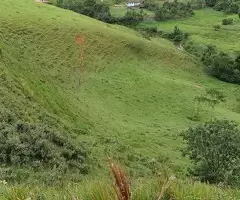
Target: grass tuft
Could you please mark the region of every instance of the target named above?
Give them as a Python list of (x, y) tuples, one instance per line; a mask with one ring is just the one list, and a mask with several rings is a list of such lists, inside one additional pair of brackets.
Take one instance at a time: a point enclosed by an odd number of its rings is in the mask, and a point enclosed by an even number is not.
[(115, 180), (115, 189), (117, 194), (118, 200), (130, 200), (131, 193), (130, 192), (130, 182), (128, 177), (124, 171), (122, 170), (120, 166), (115, 164), (111, 161), (110, 162), (110, 168), (112, 173)]

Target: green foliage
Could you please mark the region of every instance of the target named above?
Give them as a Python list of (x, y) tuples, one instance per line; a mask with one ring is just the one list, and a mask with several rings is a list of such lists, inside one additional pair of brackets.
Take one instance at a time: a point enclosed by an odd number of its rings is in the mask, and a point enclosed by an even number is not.
[(218, 0), (206, 0), (206, 5), (210, 7), (214, 7), (216, 4)]
[(208, 106), (210, 106), (212, 108), (212, 112), (214, 110), (216, 105), (218, 104), (226, 101), (224, 96), (223, 93), (215, 89), (207, 89), (205, 94), (199, 95), (194, 98), (195, 105), (195, 108), (194, 108), (192, 116), (189, 118), (194, 121), (198, 121), (200, 118), (200, 114), (202, 105), (205, 104)]
[(240, 89), (236, 89), (235, 96), (236, 94), (236, 99), (235, 97), (236, 103), (234, 111), (235, 109), (235, 111), (240, 113)]
[(233, 19), (231, 18), (226, 18), (228, 19), (223, 19), (222, 21), (222, 25), (232, 25), (233, 23)]
[(239, 56), (234, 59), (229, 55), (225, 53), (221, 52), (217, 52), (216, 47), (211, 45), (208, 45), (206, 50), (203, 52), (202, 59), (203, 62), (206, 67), (207, 72), (213, 76), (223, 81), (224, 81), (232, 83), (240, 84), (240, 69)]
[(223, 0), (206, 0), (206, 5), (210, 7), (215, 7), (213, 8), (219, 11), (223, 11), (229, 13), (235, 13), (237, 14), (239, 12), (240, 8), (240, 0), (227, 0), (229, 1)]
[(208, 103), (209, 107), (210, 106), (213, 110), (217, 104), (227, 101), (225, 99), (225, 97), (222, 92), (219, 91), (215, 89), (208, 89), (205, 96), (204, 95), (205, 100), (204, 101)]
[(148, 0), (144, 2), (143, 7), (144, 8), (151, 11), (156, 11), (159, 7), (159, 5), (152, 1)]
[(223, 0), (218, 0), (214, 7), (214, 9), (218, 10), (219, 11), (223, 11), (229, 13), (235, 13), (237, 14), (240, 10), (240, 0), (227, 0), (229, 1)]
[[(16, 169), (23, 168), (36, 171), (43, 170), (50, 170), (54, 169), (64, 174), (68, 170), (74, 170), (79, 173), (83, 174), (87, 174), (89, 169), (86, 163), (86, 151), (82, 147), (75, 144), (69, 139), (62, 136), (57, 132), (46, 126), (39, 124), (32, 124), (19, 121), (9, 112), (1, 109), (0, 122), (0, 167), (2, 172), (0, 178), (9, 179), (12, 181), (16, 181), (17, 175), (20, 171)], [(27, 169), (25, 173), (23, 170), (20, 176), (23, 178), (29, 173)]]
[(119, 18), (117, 23), (124, 25), (130, 26), (134, 26), (143, 21), (144, 17), (144, 14), (141, 12), (137, 12), (133, 9), (127, 9), (129, 10), (125, 13), (124, 17), (120, 18)]
[(215, 31), (219, 31), (221, 28), (221, 26), (219, 25), (214, 25), (213, 27)]
[(155, 19), (158, 21), (163, 21), (172, 19), (176, 19), (180, 18), (189, 17), (193, 15), (194, 15), (194, 13), (192, 8), (190, 4), (191, 3), (184, 4), (186, 3), (179, 2), (176, 0), (173, 1), (175, 2), (164, 2), (163, 6), (155, 11)]
[(240, 132), (235, 122), (224, 120), (217, 120), (208, 122), (203, 125), (200, 125), (195, 128), (190, 128), (186, 131), (182, 133), (183, 138), (186, 143), (186, 147), (184, 151), (184, 155), (188, 155), (193, 162), (193, 166), (190, 170), (191, 175), (199, 177), (201, 181), (212, 183), (222, 183), (230, 185), (239, 186), (240, 170), (240, 151), (239, 147), (240, 141)]
[(165, 34), (165, 37), (169, 39), (170, 40), (174, 41), (175, 42), (179, 42), (183, 41), (187, 39), (189, 35), (188, 33), (185, 33), (181, 30), (180, 30), (178, 26), (175, 26), (173, 32), (169, 34)]
[(202, 9), (206, 7), (206, 1), (204, 0), (191, 0), (191, 5), (193, 9)]
[[(0, 4), (1, 9), (0, 16), (1, 29), (0, 36), (3, 44), (2, 48), (3, 56), (0, 62), (1, 75), (0, 100), (15, 113), (21, 116), (22, 121), (34, 122), (49, 125), (51, 121), (45, 119), (45, 113), (57, 120), (57, 124), (66, 130), (61, 132), (68, 134), (73, 130), (78, 132), (75, 139), (76, 143), (81, 142), (87, 143), (91, 151), (91, 155), (96, 162), (96, 170), (88, 176), (98, 179), (98, 175), (105, 178), (105, 171), (103, 167), (107, 156), (128, 157), (129, 168), (135, 173), (142, 176), (150, 177), (149, 168), (153, 166), (151, 159), (157, 158), (162, 151), (173, 164), (172, 169), (182, 173), (188, 164), (188, 159), (181, 158), (178, 149), (182, 146), (182, 142), (176, 134), (179, 130), (183, 129), (191, 123), (186, 117), (189, 113), (188, 109), (192, 102), (191, 97), (197, 95), (199, 91), (194, 84), (200, 84), (206, 87), (222, 87), (230, 98), (234, 98), (233, 85), (222, 83), (205, 75), (192, 57), (177, 50), (171, 42), (160, 38), (149, 41), (144, 39), (136, 32), (121, 26), (107, 25), (83, 16), (51, 6), (33, 3), (32, 1), (2, 0)], [(86, 71), (84, 84), (77, 90), (75, 86), (75, 70), (79, 65), (79, 55), (84, 49), (84, 64)], [(226, 106), (217, 107), (216, 114), (228, 118), (239, 118), (239, 114), (235, 113), (228, 109), (232, 106), (231, 102)], [(200, 19), (191, 18), (190, 22), (197, 29), (190, 28), (181, 30), (200, 33), (199, 28), (204, 31), (205, 36), (209, 30), (197, 24)], [(84, 45), (78, 47), (75, 40), (78, 35), (85, 39)], [(228, 47), (228, 41), (238, 35), (237, 30), (222, 42)], [(46, 173), (43, 168), (42, 174), (52, 180), (56, 173)], [(118, 148), (122, 146), (130, 146), (133, 150), (130, 154), (128, 149)], [(190, 196), (198, 200), (201, 196), (197, 192)], [(138, 158), (131, 159), (136, 152), (140, 152)], [(64, 198), (64, 194), (59, 191), (58, 199)], [(19, 176), (25, 177), (24, 172), (19, 170)], [(86, 127), (87, 131), (82, 134), (80, 130)], [(177, 22), (172, 20), (171, 30)], [(205, 19), (210, 18), (206, 12)], [(12, 80), (5, 83), (3, 79)], [(212, 26), (204, 22), (212, 30)], [(44, 114), (37, 115), (41, 110)], [(37, 175), (34, 171), (30, 176)], [(14, 108), (22, 108), (20, 111)], [(159, 161), (153, 164), (158, 165)]]
[(106, 22), (111, 23), (115, 21), (115, 18), (111, 16), (110, 10), (108, 6), (104, 4), (97, 3), (96, 0), (86, 0), (82, 2), (83, 1), (73, 0), (57, 0), (57, 6), (62, 8), (72, 10), (76, 12), (81, 14), (86, 15), (93, 18)]

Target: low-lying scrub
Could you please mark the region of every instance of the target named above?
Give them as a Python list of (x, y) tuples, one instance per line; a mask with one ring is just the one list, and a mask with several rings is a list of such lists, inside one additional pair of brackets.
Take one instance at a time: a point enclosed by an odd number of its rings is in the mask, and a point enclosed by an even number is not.
[(113, 182), (109, 179), (100, 181), (85, 181), (78, 184), (66, 184), (59, 188), (45, 187), (33, 187), (35, 186), (28, 187), (21, 185), (8, 185), (8, 183), (4, 181), (0, 182), (0, 198), (3, 200), (16, 200), (20, 199), (43, 200), (49, 199), (54, 200), (65, 200), (63, 199), (76, 200), (80, 199), (83, 200), (151, 200), (184, 200), (203, 199), (214, 200), (218, 199), (225, 200), (238, 200), (240, 197), (239, 191), (227, 188), (205, 184), (192, 180), (184, 180), (186, 181), (179, 180), (173, 175), (169, 174), (164, 171), (154, 178), (148, 179), (130, 180), (129, 178), (122, 168), (115, 164), (111, 163), (110, 164), (113, 177)]
[(235, 58), (225, 53), (217, 51), (215, 46), (210, 45), (209, 44), (203, 53), (202, 58), (202, 60), (208, 73), (213, 76), (221, 80), (226, 82), (240, 84), (240, 55)]
[(231, 18), (226, 18), (228, 19), (223, 19), (222, 21), (222, 25), (232, 25), (233, 23), (233, 19)]
[(87, 155), (82, 146), (78, 146), (72, 142), (69, 138), (65, 138), (56, 131), (48, 127), (41, 124), (28, 123), (20, 121), (9, 112), (2, 110), (1, 109), (0, 122), (0, 179), (10, 181), (21, 181), (29, 176), (34, 172), (52, 170), (58, 172), (57, 176), (65, 174), (68, 170), (73, 170), (77, 173), (82, 174), (87, 174), (89, 169), (88, 165), (86, 163), (86, 159)]

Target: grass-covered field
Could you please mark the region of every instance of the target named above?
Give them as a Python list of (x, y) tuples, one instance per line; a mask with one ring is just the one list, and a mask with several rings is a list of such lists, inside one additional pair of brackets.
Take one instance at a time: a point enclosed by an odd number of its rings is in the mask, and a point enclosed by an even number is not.
[[(123, 17), (125, 15), (129, 8), (128, 8), (124, 6), (118, 7), (114, 6), (110, 6), (110, 9), (112, 16), (117, 17)], [(143, 9), (143, 11), (146, 19), (147, 18), (153, 18), (154, 16), (154, 12), (150, 11), (146, 9)], [(139, 12), (142, 10), (137, 8), (133, 10), (137, 11), (135, 12)]]
[[(163, 165), (168, 167), (175, 173), (182, 177), (189, 163), (188, 159), (181, 156), (182, 141), (178, 134), (189, 126), (200, 123), (212, 118), (212, 111), (207, 106), (202, 114), (200, 122), (193, 122), (187, 118), (192, 114), (195, 96), (205, 92), (205, 88), (217, 88), (226, 95), (227, 102), (218, 106), (214, 112), (213, 117), (224, 118), (240, 122), (240, 114), (236, 112), (236, 90), (239, 86), (224, 83), (208, 76), (204, 73), (200, 64), (187, 54), (178, 50), (169, 41), (162, 39), (146, 40), (137, 33), (127, 28), (106, 24), (70, 11), (60, 9), (53, 6), (37, 3), (31, 0), (1, 0), (0, 5), (1, 9), (0, 17), (0, 108), (8, 109), (25, 121), (49, 124), (68, 131), (70, 135), (74, 133), (76, 142), (84, 142), (88, 148), (90, 161), (94, 166), (89, 176), (102, 177), (106, 168), (107, 157), (112, 157), (126, 166), (130, 175), (134, 177), (151, 177), (155, 164), (159, 166)], [(219, 48), (230, 50), (237, 50), (239, 46), (239, 41), (229, 42), (238, 38), (239, 32), (221, 29), (219, 33), (212, 30), (207, 43), (214, 41)], [(203, 41), (208, 31), (201, 27), (197, 28), (196, 23), (205, 27), (212, 27), (199, 19), (200, 12), (194, 18), (181, 21), (180, 28), (185, 28), (192, 34), (192, 38), (199, 42)], [(206, 10), (205, 14), (210, 16), (204, 18), (210, 20), (211, 12), (217, 20), (213, 23), (220, 23), (222, 18), (218, 12)], [(160, 28), (172, 29), (176, 21), (159, 24)], [(217, 39), (213, 40), (215, 34), (221, 34)], [(228, 36), (224, 41), (223, 34)], [(6, 192), (3, 186), (0, 191)]]
[[(225, 14), (222, 12), (215, 11), (211, 9), (205, 9), (203, 10), (196, 10), (194, 16), (190, 18), (170, 21), (162, 22), (143, 22), (139, 27), (153, 27), (157, 26), (159, 30), (168, 31), (172, 31), (176, 25), (182, 30), (190, 34), (190, 39), (196, 43), (200, 45), (204, 45), (213, 44), (217, 46), (221, 51), (228, 52), (240, 52), (240, 20), (237, 15), (233, 15)], [(234, 25), (222, 25), (222, 20), (226, 18), (234, 18)], [(219, 25), (221, 26), (220, 30), (214, 30), (214, 25)]]

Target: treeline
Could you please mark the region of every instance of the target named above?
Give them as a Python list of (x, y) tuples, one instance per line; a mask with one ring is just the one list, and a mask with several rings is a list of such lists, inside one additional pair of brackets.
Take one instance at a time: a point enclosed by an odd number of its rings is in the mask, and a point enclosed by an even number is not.
[(183, 3), (179, 2), (176, 0), (172, 2), (164, 2), (163, 6), (156, 9), (155, 14), (155, 19), (158, 21), (163, 21), (172, 19), (176, 19), (180, 18), (189, 17), (193, 15), (194, 15), (193, 9), (190, 3), (184, 4), (186, 3)]
[(115, 20), (112, 16), (110, 12), (110, 10), (108, 6), (104, 4), (97, 3), (96, 0), (87, 0), (83, 1), (75, 0), (57, 0), (57, 6), (62, 8), (71, 10), (78, 13), (89, 16), (89, 17), (93, 18), (109, 23), (113, 23)]
[(129, 9), (125, 14), (123, 17), (115, 17), (111, 15), (110, 11), (109, 6), (103, 3), (97, 3), (96, 0), (87, 0), (83, 1), (75, 0), (57, 0), (57, 6), (66, 9), (71, 10), (80, 14), (82, 14), (101, 21), (108, 23), (112, 23), (124, 25), (135, 25), (144, 20), (144, 13), (140, 11), (141, 12), (136, 12), (135, 10)]
[[(154, 12), (154, 17), (156, 21), (163, 21), (172, 19), (176, 19), (188, 17), (194, 15), (193, 9), (197, 8), (201, 8), (205, 6), (212, 7), (217, 10), (232, 13), (240, 13), (240, 0), (227, 0), (229, 1), (221, 0), (194, 0), (190, 3), (183, 3), (176, 0), (172, 2), (167, 1), (161, 6), (153, 1), (149, 0), (146, 0), (142, 6), (142, 8), (149, 10)], [(123, 17), (113, 17), (110, 11), (109, 6), (103, 3), (99, 3), (95, 0), (81, 0), (83, 1), (75, 0), (57, 0), (57, 6), (66, 9), (73, 10), (73, 11), (102, 21), (108, 23), (114, 23), (124, 25), (135, 25), (144, 20), (145, 14), (142, 9), (138, 10), (132, 9), (128, 9), (128, 10)]]
[(155, 15), (155, 20), (158, 21), (163, 21), (173, 19), (177, 19), (187, 17), (194, 15), (193, 8), (191, 4), (189, 3), (184, 3), (180, 2), (177, 0), (175, 0), (172, 2), (165, 1), (163, 5), (161, 6), (153, 1), (149, 0), (148, 0), (144, 2), (143, 8), (144, 8), (151, 11), (154, 11)]
[(236, 14), (240, 12), (240, 0), (207, 0), (205, 1), (207, 6), (212, 7), (217, 10), (219, 11), (223, 11), (229, 13), (236, 13)]
[[(96, 0), (85, 0), (81, 1), (77, 0), (57, 0), (57, 6), (62, 8), (71, 10), (78, 13), (100, 20), (107, 23), (112, 23), (124, 25), (136, 25), (144, 20), (145, 14), (143, 10), (128, 9), (123, 17), (116, 17), (112, 16), (108, 5), (101, 3), (96, 2)], [(143, 8), (150, 10), (155, 12), (155, 20), (159, 21), (163, 21), (171, 19), (175, 19), (180, 18), (192, 16), (194, 13), (190, 3), (187, 4), (179, 2), (176, 0), (173, 2), (165, 2), (162, 7), (155, 3), (148, 1), (144, 2)]]

